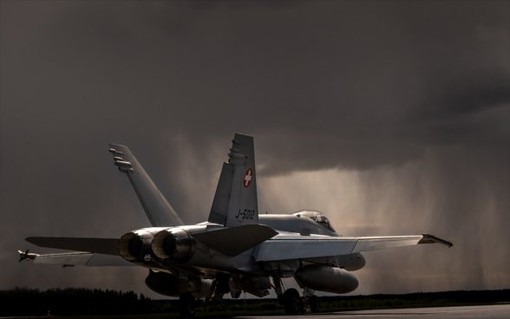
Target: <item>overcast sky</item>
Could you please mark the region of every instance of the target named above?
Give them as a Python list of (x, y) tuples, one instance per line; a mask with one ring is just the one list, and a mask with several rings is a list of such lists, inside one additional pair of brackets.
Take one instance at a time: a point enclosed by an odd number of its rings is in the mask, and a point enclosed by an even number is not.
[(0, 290), (20, 286), (38, 288), (80, 286), (145, 291), (145, 269), (65, 269), (17, 263), (16, 249), (39, 250), (23, 240), (27, 236), (116, 236), (149, 224), (126, 178), (114, 168), (106, 146), (109, 141), (128, 144), (182, 217), (189, 224), (207, 219), (220, 168), (236, 131), (255, 136), (260, 210), (284, 214), (305, 208), (322, 210), (329, 216), (338, 232), (347, 235), (434, 234), (455, 242), (453, 249), (435, 246), (366, 253), (367, 267), (359, 272), (360, 288), (354, 293), (383, 293), (464, 289), (510, 288), (510, 57), (510, 1), (323, 1), (283, 2), (44, 1), (0, 1), (0, 260), (2, 267)]

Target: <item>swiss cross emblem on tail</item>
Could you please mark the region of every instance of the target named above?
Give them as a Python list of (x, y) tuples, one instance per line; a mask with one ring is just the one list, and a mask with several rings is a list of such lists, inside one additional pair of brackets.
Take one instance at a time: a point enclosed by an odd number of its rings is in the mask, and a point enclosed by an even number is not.
[(249, 187), (249, 186), (251, 183), (253, 176), (253, 171), (250, 167), (249, 169), (247, 169), (244, 176), (243, 183), (244, 187)]

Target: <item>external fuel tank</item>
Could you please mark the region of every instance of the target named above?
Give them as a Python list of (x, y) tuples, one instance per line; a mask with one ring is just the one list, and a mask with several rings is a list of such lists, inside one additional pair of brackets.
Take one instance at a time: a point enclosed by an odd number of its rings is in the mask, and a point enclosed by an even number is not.
[(311, 289), (315, 290), (341, 294), (350, 292), (354, 290), (358, 287), (358, 279), (347, 271), (340, 268), (321, 265), (308, 265), (299, 269), (295, 274), (296, 280), (301, 284)]

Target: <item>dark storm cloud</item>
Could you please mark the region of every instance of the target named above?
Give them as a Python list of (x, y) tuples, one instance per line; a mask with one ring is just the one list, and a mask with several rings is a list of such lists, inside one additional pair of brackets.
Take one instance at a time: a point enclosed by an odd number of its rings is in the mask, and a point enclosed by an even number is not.
[[(125, 179), (114, 170), (105, 147), (110, 140), (129, 144), (186, 222), (198, 222), (207, 216), (219, 168), (233, 131), (255, 135), (260, 175), (267, 177), (331, 168), (360, 171), (364, 188), (394, 178), (392, 189), (406, 193), (391, 218), (401, 218), (405, 211), (413, 211), (414, 192), (403, 192), (425, 179), (429, 185), (426, 189), (441, 190), (419, 205), (443, 207), (434, 213), (423, 212), (424, 224), (460, 240), (465, 232), (476, 232), (483, 215), (473, 209), (492, 205), (489, 225), (508, 225), (503, 213), (508, 210), (508, 167), (510, 135), (510, 31), (509, 2), (218, 2), (1, 2), (1, 79), (0, 138), (1, 146), (0, 189), (3, 235), (1, 260), (13, 274), (25, 274), (27, 268), (19, 268), (11, 251), (28, 246), (21, 239), (31, 234), (116, 236), (147, 223)], [(370, 189), (363, 189), (374, 220), (389, 212), (377, 210), (380, 203), (391, 199)], [(54, 275), (46, 278), (2, 279), (1, 285), (51, 285)], [(472, 250), (482, 255), (486, 247), (471, 241), (456, 258), (463, 261)], [(91, 284), (77, 275), (63, 273), (61, 283)], [(500, 227), (493, 237), (508, 242), (508, 237)], [(387, 222), (385, 230), (406, 231)], [(486, 264), (471, 263), (481, 274)], [(467, 225), (453, 233), (459, 219)], [(500, 264), (509, 265), (509, 255)], [(483, 287), (483, 277), (475, 282)], [(407, 164), (417, 171), (406, 171)]]

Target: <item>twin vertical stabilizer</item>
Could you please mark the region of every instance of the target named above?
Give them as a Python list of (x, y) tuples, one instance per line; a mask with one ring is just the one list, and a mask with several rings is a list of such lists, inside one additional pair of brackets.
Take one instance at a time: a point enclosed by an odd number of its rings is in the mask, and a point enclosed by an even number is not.
[(220, 177), (209, 217), (208, 222), (220, 224), (224, 225), (228, 227), (259, 223), (258, 215), (257, 189), (254, 150), (254, 142), (253, 137), (240, 134), (235, 134), (229, 154), (229, 159), (227, 163), (223, 163), (223, 165)]
[[(207, 222), (219, 224), (230, 227), (254, 224), (259, 224), (258, 211), (256, 175), (253, 137), (240, 134), (235, 134), (230, 151), (228, 155), (229, 159), (223, 165), (209, 217)], [(152, 225), (156, 227), (182, 225), (182, 221), (127, 146), (111, 143), (109, 151), (113, 154), (114, 163), (120, 171), (126, 173)]]

